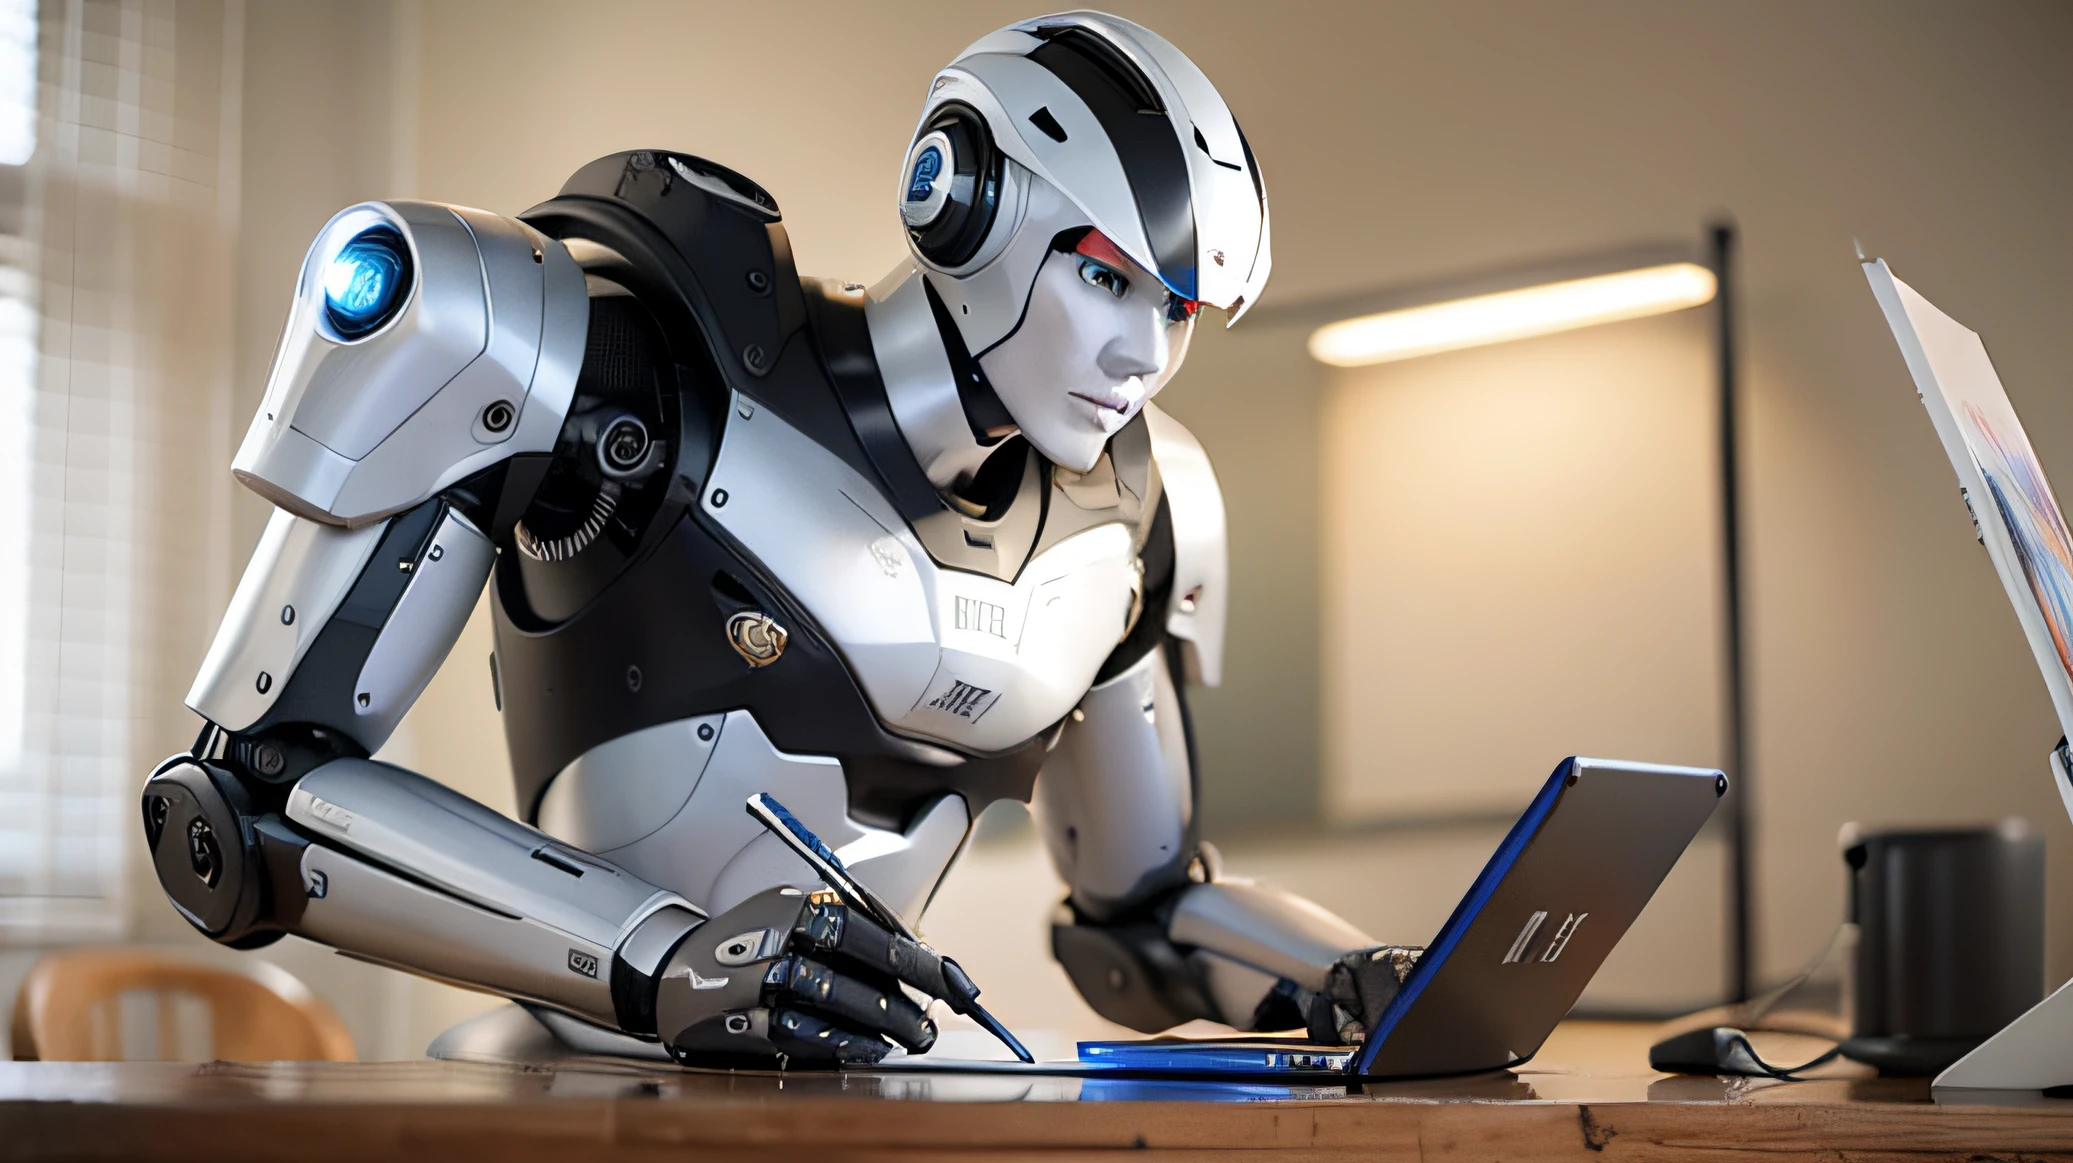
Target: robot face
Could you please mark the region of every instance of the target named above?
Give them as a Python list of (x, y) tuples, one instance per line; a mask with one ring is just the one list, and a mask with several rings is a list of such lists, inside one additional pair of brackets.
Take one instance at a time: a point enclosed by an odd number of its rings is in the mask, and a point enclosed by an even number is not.
[(1072, 471), (1085, 472), (1094, 467), (1110, 437), (1130, 421), (1180, 367), (1191, 336), (1197, 304), (1173, 296), (1157, 277), (1137, 264), (1098, 231), (1088, 231), (1073, 251), (1053, 250), (1044, 261), (1034, 282), (1022, 324), (1012, 336), (979, 358), (986, 377), (1026, 438), (1049, 460)]
[(1267, 198), (1256, 161), (1227, 105), (1201, 70), (1173, 45), (1138, 24), (1102, 13), (1079, 11), (1037, 17), (981, 37), (935, 76), (901, 176), (899, 203), (915, 259), (926, 269), (961, 284), (962, 301), (947, 303), (970, 351), (982, 355), (1019, 327), (1026, 292), (1054, 232), (1078, 224), (1091, 225), (1178, 296), (1217, 307), (1234, 323), (1262, 292), (1271, 268)]

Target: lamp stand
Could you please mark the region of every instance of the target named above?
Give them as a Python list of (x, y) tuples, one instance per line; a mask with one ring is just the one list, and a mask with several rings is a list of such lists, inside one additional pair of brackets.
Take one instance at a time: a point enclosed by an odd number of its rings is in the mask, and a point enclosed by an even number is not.
[(1711, 260), (1716, 279), (1715, 309), (1719, 491), (1721, 515), (1723, 586), (1723, 768), (1730, 774), (1731, 790), (1726, 802), (1727, 858), (1728, 983), (1731, 1001), (1746, 1001), (1753, 995), (1753, 952), (1748, 809), (1752, 784), (1746, 726), (1747, 679), (1745, 670), (1738, 434), (1738, 369), (1736, 359), (1733, 264), (1737, 228), (1729, 221), (1719, 221), (1710, 227)]

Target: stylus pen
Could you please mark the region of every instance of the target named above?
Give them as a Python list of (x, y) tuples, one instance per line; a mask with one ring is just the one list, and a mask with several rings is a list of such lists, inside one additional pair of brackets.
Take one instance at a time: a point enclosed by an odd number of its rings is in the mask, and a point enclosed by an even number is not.
[[(902, 918), (849, 872), (838, 857), (817, 836), (770, 795), (761, 792), (747, 797), (746, 811), (798, 855), (847, 904), (889, 931), (918, 945), (926, 946)], [(945, 999), (954, 1013), (970, 1017), (1005, 1045), (1022, 1061), (1033, 1064), (1035, 1060), (1017, 1038), (976, 1000), (980, 990), (955, 961), (939, 955), (948, 995)]]

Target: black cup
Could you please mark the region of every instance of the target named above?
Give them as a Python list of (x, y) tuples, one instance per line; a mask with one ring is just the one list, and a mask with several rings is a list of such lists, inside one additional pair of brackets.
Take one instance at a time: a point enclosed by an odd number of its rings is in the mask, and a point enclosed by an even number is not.
[(1850, 872), (1850, 916), (1860, 929), (1854, 964), (1853, 1036), (1843, 1043), (1843, 1053), (1890, 1075), (1930, 1075), (1942, 1070), (2041, 1000), (2044, 981), (2044, 842), (2016, 819), (1999, 826), (1948, 830), (1892, 831), (1862, 836), (1844, 850)]

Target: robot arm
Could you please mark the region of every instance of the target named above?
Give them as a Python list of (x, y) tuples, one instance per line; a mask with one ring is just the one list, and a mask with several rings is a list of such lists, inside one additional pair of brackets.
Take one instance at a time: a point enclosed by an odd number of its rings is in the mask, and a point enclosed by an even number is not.
[(371, 761), (454, 644), (495, 562), (491, 523), (527, 500), (503, 495), (512, 458), (550, 454), (561, 436), (583, 360), (588, 307), (584, 275), (563, 245), (521, 223), (474, 211), (416, 203), (363, 203), (336, 216), (312, 246), (264, 401), (233, 466), (239, 479), (278, 505), (186, 701), (209, 723), (191, 753), (167, 759), (144, 786), (142, 809), (154, 868), (172, 904), (201, 932), (235, 947), (256, 947), (291, 931), (360, 958), (557, 1009), (615, 1030), (664, 1039), (677, 1054), (865, 1060), (887, 1052), (882, 1036), (925, 1050), (934, 1030), (894, 982), (942, 991), (928, 957), (837, 906), (782, 892), (754, 898), (716, 919), (718, 943), (685, 940), (708, 919), (692, 904), (405, 769)]
[(1162, 633), (1144, 636), (1138, 657), (1096, 685), (1070, 718), (1037, 783), (1036, 808), (1047, 847), (1071, 894), (1053, 931), (1053, 951), (1095, 1011), (1120, 1024), (1151, 1033), (1200, 1017), (1246, 1029), (1281, 1029), (1308, 1024), (1314, 1036), (1336, 1042), (1359, 1035), (1415, 959), (1411, 951), (1384, 946), (1315, 903), (1277, 889), (1221, 876), (1215, 850), (1195, 834), (1193, 750), (1184, 693), (1186, 681), (1212, 686), (1219, 676), (1225, 581), (1223, 513), (1215, 479), (1198, 443), (1169, 416), (1147, 408), (1168, 511), (1146, 547), (1146, 619), (1163, 614)]
[(495, 561), (488, 530), (509, 461), (551, 453), (560, 434), (583, 357), (588, 308), (583, 273), (561, 244), (512, 219), (436, 204), (395, 202), (351, 206), (325, 225), (308, 253), (261, 406), (233, 463), (233, 475), (277, 506), (186, 701), (208, 721), (242, 739), (309, 735), (317, 727), (336, 754), (366, 754), (380, 748), (450, 648)]
[(144, 789), (144, 816), (155, 867), (172, 903), (198, 928), (221, 942), (250, 946), (292, 931), (358, 956), (556, 1006), (595, 1021), (619, 1024), (611, 969), (654, 975), (670, 945), (700, 917), (687, 905), (413, 773), (365, 758), (385, 742), (457, 640), (496, 559), (488, 525), (504, 461), (554, 448), (581, 363), (588, 306), (582, 274), (563, 246), (520, 223), (475, 211), (415, 203), (365, 203), (338, 214), (312, 244), (264, 400), (233, 466), (238, 477), (277, 505), (186, 701), (209, 725), (193, 752), (164, 763)]

